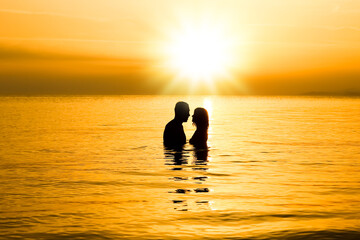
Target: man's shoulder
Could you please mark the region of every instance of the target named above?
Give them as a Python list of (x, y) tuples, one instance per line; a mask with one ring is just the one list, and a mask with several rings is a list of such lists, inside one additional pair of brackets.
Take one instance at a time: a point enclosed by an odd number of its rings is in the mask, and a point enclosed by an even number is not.
[(186, 143), (186, 137), (183, 129), (182, 122), (181, 122), (174, 119), (169, 122), (166, 125), (163, 135), (164, 145), (167, 146), (181, 146)]
[(174, 118), (173, 120), (170, 121), (166, 124), (166, 128), (170, 128), (177, 127), (175, 128), (182, 127), (182, 124), (177, 121), (176, 122)]

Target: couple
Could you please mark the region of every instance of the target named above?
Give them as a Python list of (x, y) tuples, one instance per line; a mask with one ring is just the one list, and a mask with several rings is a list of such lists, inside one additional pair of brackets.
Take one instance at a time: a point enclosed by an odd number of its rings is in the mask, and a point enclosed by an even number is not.
[[(190, 110), (188, 104), (184, 102), (178, 102), (175, 107), (175, 118), (168, 123), (165, 128), (163, 136), (164, 146), (168, 148), (175, 148), (182, 147), (186, 142), (186, 136), (183, 129), (182, 123), (187, 121), (190, 114)], [(196, 130), (189, 142), (197, 148), (207, 148), (208, 131), (209, 121), (207, 110), (204, 108), (196, 108), (192, 117), (193, 124), (196, 126)]]

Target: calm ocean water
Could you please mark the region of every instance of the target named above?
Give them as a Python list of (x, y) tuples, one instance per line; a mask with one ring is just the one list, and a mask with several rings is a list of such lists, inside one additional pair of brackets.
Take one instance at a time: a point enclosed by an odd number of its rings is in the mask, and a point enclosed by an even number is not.
[[(220, 238), (235, 239), (360, 239), (360, 98), (264, 97), (234, 97), (124, 96), (113, 97), (0, 97), (0, 239), (216, 239)], [(207, 108), (210, 114), (209, 151), (196, 151), (188, 144), (182, 152), (168, 152), (163, 149), (162, 134), (165, 124), (172, 119), (174, 104), (180, 100), (188, 101), (191, 111), (200, 106)], [(184, 127), (188, 140), (195, 129), (189, 119)]]

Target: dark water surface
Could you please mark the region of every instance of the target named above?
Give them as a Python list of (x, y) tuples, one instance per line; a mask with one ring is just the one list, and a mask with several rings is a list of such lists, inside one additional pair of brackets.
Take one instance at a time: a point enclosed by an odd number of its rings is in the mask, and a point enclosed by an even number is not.
[[(0, 97), (0, 239), (203, 239), (360, 239), (360, 98), (264, 97), (198, 97), (132, 96), (100, 97)], [(178, 100), (188, 101), (191, 111), (200, 106), (207, 108), (210, 114), (209, 149), (196, 151), (189, 145), (177, 152), (164, 150), (162, 143), (162, 132), (165, 125), (173, 116), (173, 107)], [(189, 121), (184, 126), (188, 140), (195, 129)]]

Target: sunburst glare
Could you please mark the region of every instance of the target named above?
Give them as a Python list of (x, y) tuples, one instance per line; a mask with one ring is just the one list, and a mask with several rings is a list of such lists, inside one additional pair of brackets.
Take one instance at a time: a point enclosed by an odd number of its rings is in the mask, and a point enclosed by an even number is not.
[(205, 84), (211, 87), (217, 81), (222, 79), (229, 78), (232, 66), (234, 63), (234, 58), (232, 55), (234, 45), (230, 38), (224, 33), (226, 32), (216, 26), (213, 26), (209, 25), (197, 27), (193, 26), (190, 26), (172, 34), (170, 42), (166, 47), (166, 52), (168, 56), (168, 67), (172, 72), (176, 74), (177, 79), (188, 82), (192, 86), (199, 84)]

